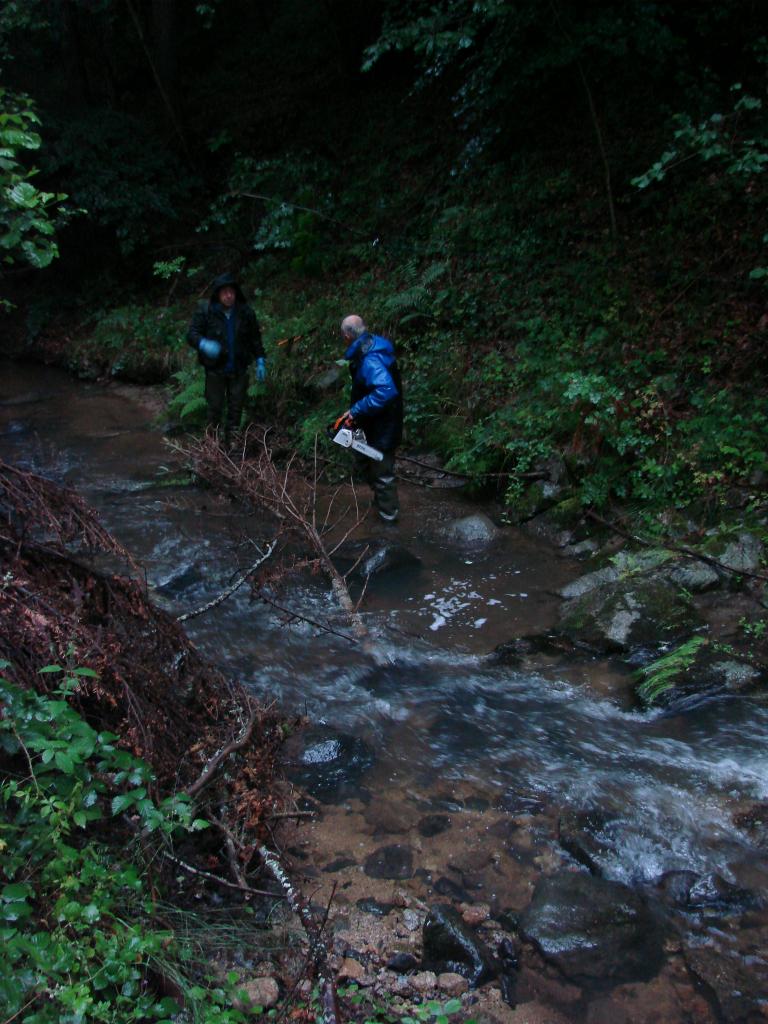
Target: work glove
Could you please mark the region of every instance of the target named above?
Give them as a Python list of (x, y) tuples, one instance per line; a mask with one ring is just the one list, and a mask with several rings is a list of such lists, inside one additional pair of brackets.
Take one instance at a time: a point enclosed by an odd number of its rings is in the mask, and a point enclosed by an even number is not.
[(219, 342), (208, 338), (201, 338), (198, 344), (198, 350), (203, 356), (211, 360), (215, 360), (219, 357), (221, 350), (221, 346)]
[(258, 357), (256, 363), (256, 378), (258, 383), (263, 383), (266, 378), (266, 366), (264, 357)]

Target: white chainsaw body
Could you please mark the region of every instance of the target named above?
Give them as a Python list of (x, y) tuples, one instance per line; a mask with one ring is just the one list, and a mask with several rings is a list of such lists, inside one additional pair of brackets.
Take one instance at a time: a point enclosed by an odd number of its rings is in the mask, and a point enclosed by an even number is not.
[(380, 461), (384, 458), (382, 452), (375, 448), (367, 444), (366, 438), (364, 433), (360, 428), (354, 429), (343, 427), (334, 436), (333, 441), (344, 448), (349, 448), (362, 454), (376, 461)]

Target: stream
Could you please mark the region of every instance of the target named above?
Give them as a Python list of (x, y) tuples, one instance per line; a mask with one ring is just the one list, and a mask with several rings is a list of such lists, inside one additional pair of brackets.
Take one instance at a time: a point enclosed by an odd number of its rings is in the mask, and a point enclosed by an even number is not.
[[(698, 978), (711, 1018), (675, 1007), (666, 1016), (613, 1018), (617, 1020), (763, 1020), (768, 1012), (764, 939), (768, 933), (762, 908), (768, 887), (764, 850), (750, 833), (734, 826), (734, 814), (768, 798), (768, 705), (752, 698), (718, 702), (684, 716), (638, 711), (630, 698), (629, 670), (606, 661), (540, 655), (530, 667), (507, 668), (487, 656), (502, 642), (551, 629), (557, 619), (558, 589), (587, 569), (522, 531), (507, 526), (492, 547), (470, 553), (438, 541), (427, 527), (478, 511), (455, 490), (402, 486), (403, 517), (392, 536), (419, 561), (371, 578), (360, 609), (384, 656), (375, 663), (358, 647), (251, 600), (246, 587), (214, 610), (185, 624), (193, 641), (227, 673), (244, 681), (256, 694), (310, 718), (317, 752), (326, 737), (343, 735), (365, 753), (342, 780), (325, 781), (314, 795), (324, 812), (301, 840), (314, 857), (348, 862), (338, 875), (341, 906), (370, 894), (383, 901), (406, 882), (366, 875), (361, 866), (381, 846), (408, 847), (414, 857), (413, 892), (426, 905), (441, 892), (517, 913), (523, 912), (541, 872), (578, 865), (557, 840), (560, 816), (599, 811), (602, 823), (593, 856), (602, 877), (651, 892), (667, 871), (714, 875), (751, 894), (749, 909), (690, 912), (678, 921), (687, 942), (732, 959), (730, 981)], [(159, 603), (177, 615), (210, 601), (255, 559), (253, 545), (270, 541), (269, 526), (203, 489), (172, 484), (177, 468), (142, 390), (80, 382), (55, 369), (5, 362), (0, 390), (0, 456), (75, 489), (98, 510), (105, 525), (139, 559)], [(330, 620), (343, 632), (322, 579), (306, 574), (281, 594), (281, 601), (310, 619)], [(370, 517), (355, 536), (374, 539), (380, 532)], [(423, 821), (441, 817), (450, 824), (431, 833)], [(589, 1007), (593, 992), (577, 1012), (591, 1022)], [(325, 887), (330, 870), (316, 882)]]

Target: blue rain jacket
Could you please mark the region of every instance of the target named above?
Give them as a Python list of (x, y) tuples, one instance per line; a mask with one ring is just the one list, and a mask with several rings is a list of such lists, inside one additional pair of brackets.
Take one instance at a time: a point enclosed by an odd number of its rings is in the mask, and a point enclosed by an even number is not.
[(365, 433), (369, 444), (383, 451), (393, 450), (401, 440), (403, 415), (402, 386), (393, 345), (388, 339), (366, 332), (355, 340), (345, 352), (345, 359), (349, 360), (352, 385), (350, 413)]

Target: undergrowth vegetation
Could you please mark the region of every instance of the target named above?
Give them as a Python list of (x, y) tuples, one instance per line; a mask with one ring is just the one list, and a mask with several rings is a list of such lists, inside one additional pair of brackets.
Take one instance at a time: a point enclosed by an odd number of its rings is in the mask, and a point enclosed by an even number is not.
[[(148, 794), (150, 771), (145, 763), (117, 746), (117, 735), (94, 730), (67, 702), (67, 693), (91, 670), (50, 665), (40, 671), (60, 674), (60, 685), (49, 695), (22, 689), (5, 678), (0, 679), (0, 756), (4, 764), (0, 785), (2, 872), (0, 895), (0, 1001), (9, 1020), (18, 1016), (28, 1023), (92, 1021), (115, 1022), (177, 1019), (182, 1007), (188, 1020), (245, 1021), (244, 1015), (230, 1009), (232, 993), (213, 983), (194, 961), (193, 949), (172, 928), (162, 927), (155, 886), (146, 853), (146, 838), (156, 836), (153, 848), (176, 833), (208, 827), (206, 822), (192, 817), (192, 801), (179, 795), (156, 803)], [(134, 823), (135, 834), (119, 841), (120, 829), (110, 828), (110, 819), (125, 815)], [(139, 832), (145, 837), (145, 853), (140, 849)], [(177, 993), (174, 999), (166, 993), (170, 986)]]

